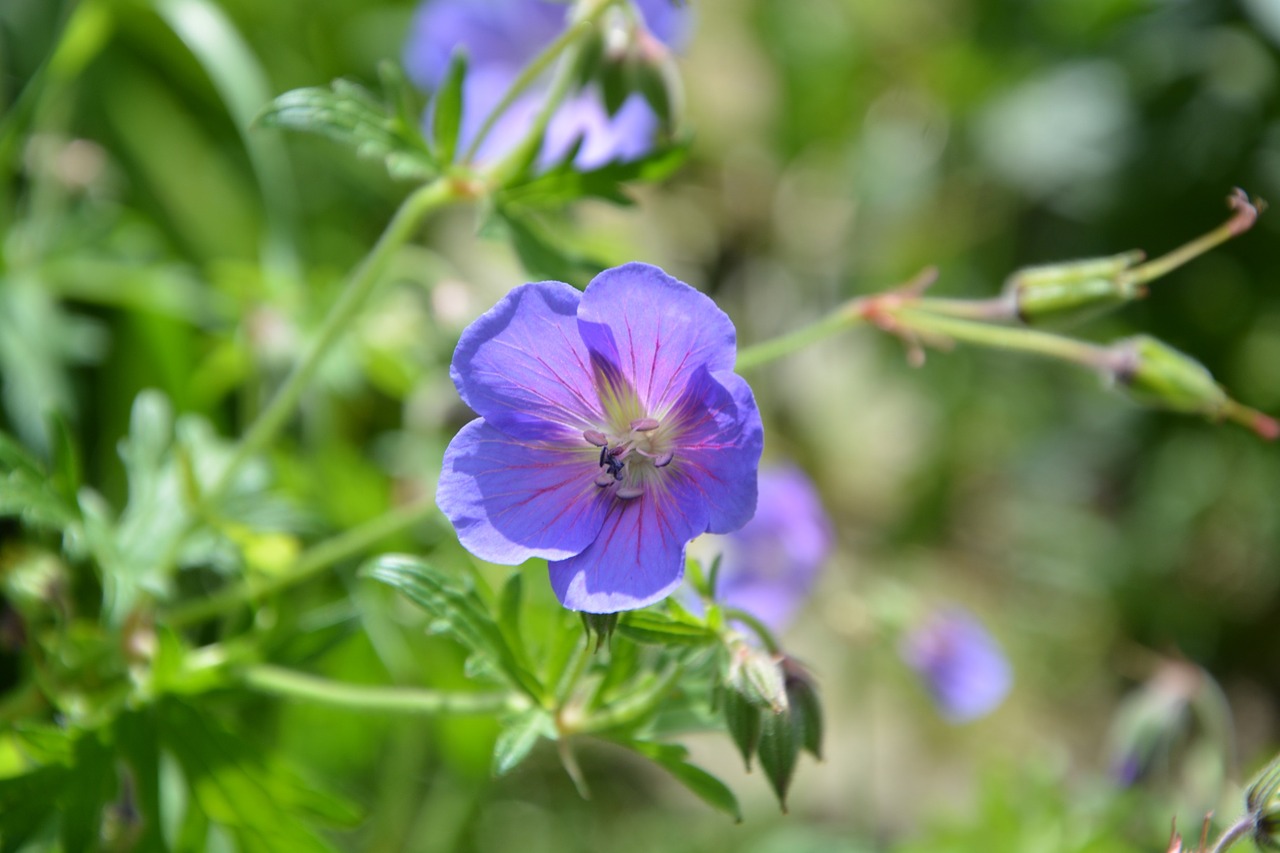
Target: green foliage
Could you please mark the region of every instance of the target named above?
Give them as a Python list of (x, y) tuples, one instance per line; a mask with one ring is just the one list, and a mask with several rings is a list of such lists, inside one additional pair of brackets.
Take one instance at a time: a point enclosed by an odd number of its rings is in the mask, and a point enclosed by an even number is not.
[[(351, 149), (360, 158), (382, 161), (393, 178), (417, 181), (429, 179), (439, 173), (439, 162), (427, 146), (416, 124), (407, 121), (400, 109), (400, 92), (390, 92), (391, 106), (358, 84), (344, 80), (335, 80), (329, 88), (313, 87), (292, 90), (277, 97), (257, 116), (256, 123), (261, 127), (286, 129), (319, 135)], [(452, 132), (456, 142), (456, 123)], [(437, 145), (443, 137), (437, 135)]]
[[(1150, 402), (1221, 415), (1221, 387), (1268, 412), (1279, 406), (1275, 217), (1147, 290), (1133, 252), (1085, 264), (1053, 262), (1140, 245), (1156, 254), (1211, 225), (1228, 186), (1280, 197), (1275, 148), (1280, 37), (1266, 4), (982, 0), (951, 6), (774, 0), (694, 4), (701, 21), (686, 63), (687, 110), (671, 56), (606, 55), (603, 27), (585, 36), (576, 81), (598, 87), (612, 110), (638, 91), (660, 116), (661, 144), (642, 158), (579, 170), (576, 147), (548, 168), (531, 138), (513, 163), (469, 163), (460, 136), (467, 62), (456, 56), (429, 109), (397, 65), (410, 6), (359, 2), (7, 0), (0, 20), (0, 850), (584, 850), (693, 852), (1054, 850), (1105, 853), (1161, 849), (1172, 814), (1187, 837), (1213, 806), (1231, 763), (1268, 748), (1256, 726), (1231, 726), (1225, 697), (1249, 697), (1248, 715), (1274, 713), (1278, 455), (1252, 437), (1124, 408), (1055, 367), (959, 352), (904, 373), (899, 349), (850, 334), (751, 374), (774, 458), (794, 457), (817, 477), (841, 540), (815, 601), (783, 641), (822, 675), (823, 699), (713, 602), (719, 566), (690, 562), (695, 611), (676, 600), (623, 616), (602, 644), (556, 604), (540, 560), (513, 571), (472, 563), (429, 502), (445, 443), (467, 417), (446, 374), (458, 331), (513, 284), (546, 277), (581, 284), (614, 260), (656, 261), (715, 297), (734, 318), (742, 345), (769, 339), (928, 265), (941, 267), (937, 296), (971, 306), (994, 296), (1002, 279), (1028, 320), (1088, 313), (1087, 336), (1144, 344), (1130, 390)], [(1018, 686), (1000, 720), (944, 728), (899, 681), (892, 635), (873, 592), (889, 577), (912, 599), (961, 598), (995, 617), (1013, 653)], [(1126, 687), (1165, 653), (1195, 661), (1216, 707), (1212, 734), (1183, 754), (1164, 728), (1140, 732), (1151, 764), (1128, 792), (1105, 780), (1102, 737)], [(376, 237), (408, 183), (445, 189), (380, 244)], [(262, 434), (263, 413), (298, 368), (310, 371), (296, 398)], [(475, 203), (483, 244), (439, 208)], [(365, 297), (347, 302), (343, 270), (374, 269)], [(759, 667), (731, 674), (729, 662), (745, 647)], [(324, 142), (287, 141), (267, 128), (301, 131)], [(741, 775), (727, 743), (762, 773)], [(1166, 684), (1143, 687), (1167, 710)], [(811, 775), (801, 751), (827, 758)], [(378, 585), (352, 579), (362, 561)], [(768, 787), (793, 813), (778, 817)]]
[(425, 610), (431, 618), (430, 631), (448, 636), (462, 644), (472, 656), (470, 665), (472, 671), (505, 681), (508, 685), (524, 692), (537, 703), (544, 699), (545, 689), (527, 663), (521, 644), (512, 645), (492, 615), (492, 608), (481, 596), (470, 578), (455, 576), (435, 568), (424, 560), (406, 555), (386, 555), (369, 562), (362, 570), (363, 574), (396, 588)]

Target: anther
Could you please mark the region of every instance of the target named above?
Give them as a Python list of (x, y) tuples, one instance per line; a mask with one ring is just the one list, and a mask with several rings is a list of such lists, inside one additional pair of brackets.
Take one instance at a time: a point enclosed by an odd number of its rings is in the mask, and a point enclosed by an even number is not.
[(615, 482), (614, 476), (607, 472), (603, 472), (596, 477), (593, 482), (600, 487), (607, 487)]
[(652, 463), (655, 468), (662, 468), (668, 466), (673, 461), (674, 453), (670, 452), (666, 452), (654, 458)]
[(620, 499), (627, 500), (633, 499), (639, 497), (643, 494), (643, 489), (637, 486), (628, 486), (618, 488), (615, 493), (616, 497)]
[(630, 422), (630, 429), (634, 431), (643, 432), (655, 430), (660, 426), (660, 422), (656, 419), (652, 418), (640, 418)]
[(596, 430), (584, 430), (583, 435), (584, 439), (589, 443), (598, 447), (605, 447), (608, 442), (607, 436), (603, 433)]

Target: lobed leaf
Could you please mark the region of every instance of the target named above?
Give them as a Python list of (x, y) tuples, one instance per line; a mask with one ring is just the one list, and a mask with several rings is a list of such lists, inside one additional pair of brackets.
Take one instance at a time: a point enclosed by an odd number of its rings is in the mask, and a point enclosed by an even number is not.
[(502, 776), (511, 771), (525, 759), (541, 738), (555, 739), (556, 733), (555, 724), (546, 709), (534, 707), (527, 710), (505, 722), (504, 726), (495, 743), (492, 770), (494, 776)]
[(469, 580), (446, 573), (415, 557), (407, 555), (383, 555), (368, 562), (361, 570), (362, 574), (392, 586), (407, 596), (431, 615), (436, 630), (452, 637), (504, 677), (513, 686), (523, 691), (537, 702), (541, 701), (544, 691), (536, 676), (522, 661), (522, 655), (516, 652), (491, 614), (490, 609)]
[(254, 120), (258, 126), (316, 134), (353, 149), (357, 157), (382, 161), (392, 177), (416, 180), (430, 179), (439, 173), (438, 165), (417, 128), (404, 122), (399, 107), (389, 108), (367, 90), (351, 81), (334, 80), (331, 88), (313, 87), (291, 90), (276, 97)]

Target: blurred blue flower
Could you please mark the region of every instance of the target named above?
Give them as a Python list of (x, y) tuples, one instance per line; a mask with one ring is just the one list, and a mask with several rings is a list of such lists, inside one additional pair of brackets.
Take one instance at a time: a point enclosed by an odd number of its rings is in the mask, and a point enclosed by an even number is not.
[(951, 722), (965, 722), (984, 716), (999, 706), (1009, 691), (1012, 681), (1011, 669), (1002, 651), (994, 639), (974, 616), (962, 608), (952, 607), (932, 613), (925, 622), (907, 634), (901, 646), (901, 656), (923, 679), (941, 714)]
[(720, 603), (749, 612), (776, 633), (785, 630), (798, 608), (809, 596), (820, 568), (831, 550), (833, 539), (832, 527), (814, 485), (800, 469), (788, 466), (760, 471), (759, 497), (755, 516), (739, 530), (723, 537), (722, 558), (715, 597)]
[(756, 510), (758, 465), (763, 443), (761, 420), (750, 388), (733, 370), (737, 337), (731, 321), (709, 298), (653, 266), (635, 263), (602, 272), (581, 292), (565, 283), (543, 282), (518, 286), (461, 334), (450, 371), (462, 399), (481, 416), (462, 429), (446, 449), (436, 500), (469, 551), (488, 561), (515, 565), (535, 556), (548, 559), (553, 589), (566, 608), (602, 614), (643, 607), (668, 595), (682, 580), (686, 543), (703, 532), (726, 533), (743, 526)]
[[(572, 5), (548, 0), (428, 0), (417, 10), (404, 51), (404, 63), (411, 81), (429, 93), (441, 85), (454, 51), (466, 50), (469, 63), (464, 85), (459, 144), (463, 150), (471, 145), (488, 115), (496, 108), (524, 67), (566, 29)], [(579, 169), (594, 169), (614, 161), (638, 160), (653, 148), (662, 122), (642, 94), (633, 93), (610, 115), (599, 82), (592, 82), (568, 96), (551, 119), (536, 165), (543, 170), (563, 161), (579, 138), (583, 142), (573, 161)], [(633, 16), (615, 15), (611, 23), (644, 54), (651, 55), (682, 46), (690, 25), (688, 9), (674, 6), (670, 0), (632, 0)], [(519, 95), (497, 120), (476, 153), (478, 163), (500, 159), (530, 130), (546, 94), (549, 81), (545, 77)]]

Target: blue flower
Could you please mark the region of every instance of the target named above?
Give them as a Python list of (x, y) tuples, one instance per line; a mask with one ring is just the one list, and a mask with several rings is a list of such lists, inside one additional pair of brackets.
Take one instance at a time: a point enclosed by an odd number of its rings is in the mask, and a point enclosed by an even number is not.
[(535, 556), (549, 559), (552, 587), (566, 608), (601, 613), (639, 608), (665, 597), (681, 582), (686, 542), (703, 532), (726, 533), (742, 527), (755, 512), (763, 429), (751, 389), (735, 372), (736, 334), (731, 321), (710, 299), (655, 267), (632, 263), (600, 273), (583, 292), (556, 281), (518, 286), (462, 333), (450, 372), (463, 400), (481, 416), (460, 430), (446, 451), (436, 499), (468, 551), (492, 563), (517, 564)]
[[(466, 50), (469, 63), (464, 85), (459, 144), (465, 151), (525, 66), (566, 29), (571, 6), (546, 0), (428, 0), (417, 11), (404, 52), (405, 69), (416, 85), (429, 92), (440, 87), (455, 49)], [(573, 164), (584, 171), (615, 161), (636, 160), (652, 150), (662, 122), (640, 93), (632, 93), (612, 115), (607, 109), (599, 83), (592, 82), (568, 96), (550, 121), (536, 165), (543, 170), (564, 160), (580, 138), (582, 142)], [(669, 0), (634, 0), (630, 8), (635, 16), (615, 15), (617, 26), (632, 30), (629, 38), (649, 53), (679, 46), (686, 37), (689, 21), (687, 10), (675, 7)], [(543, 79), (522, 93), (499, 117), (475, 154), (478, 162), (491, 162), (500, 158), (528, 133), (546, 95), (548, 80)]]
[(811, 592), (820, 568), (830, 552), (833, 540), (832, 527), (815, 487), (802, 471), (794, 466), (763, 470), (760, 475), (758, 504), (755, 516), (741, 529), (724, 537), (716, 597), (722, 604), (749, 612), (776, 633), (784, 630)]
[(941, 714), (952, 722), (966, 722), (989, 714), (1003, 701), (1011, 686), (1012, 676), (1010, 667), (999, 646), (978, 620), (962, 608), (952, 607), (933, 613), (925, 622), (907, 635), (901, 647), (902, 658), (922, 677)]

